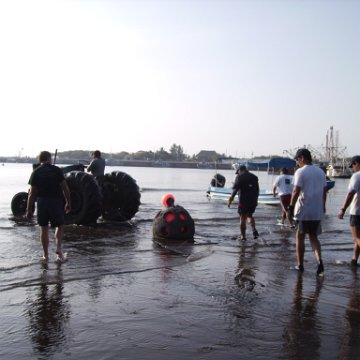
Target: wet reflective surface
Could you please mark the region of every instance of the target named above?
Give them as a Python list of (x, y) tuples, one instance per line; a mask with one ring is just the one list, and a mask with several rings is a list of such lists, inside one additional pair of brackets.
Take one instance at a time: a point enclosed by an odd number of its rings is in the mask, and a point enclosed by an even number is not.
[[(316, 264), (308, 242), (306, 243), (305, 272), (301, 275), (291, 269), (295, 264), (295, 235), (292, 229), (275, 225), (280, 210), (276, 207), (259, 206), (255, 214), (260, 238), (253, 241), (249, 228), (247, 242), (238, 241), (239, 221), (235, 208), (229, 209), (223, 204), (208, 202), (205, 192), (214, 170), (131, 168), (108, 168), (106, 172), (118, 169), (132, 175), (142, 189), (140, 210), (131, 223), (123, 225), (103, 225), (96, 228), (69, 226), (65, 229), (64, 250), (68, 255), (68, 261), (60, 265), (55, 263), (54, 242), (50, 245), (51, 260), (46, 266), (40, 263), (41, 251), (38, 226), (11, 218), (10, 207), (11, 196), (20, 191), (25, 191), (31, 164), (6, 164), (0, 167), (0, 242), (2, 251), (0, 255), (0, 296), (1, 312), (0, 359), (135, 359), (186, 359), (232, 359), (245, 358), (268, 359), (357, 359), (359, 354), (360, 316), (360, 274), (350, 268), (352, 241), (347, 218), (341, 222), (335, 217), (344, 197), (348, 180), (338, 180), (328, 199), (328, 214), (323, 224), (322, 244), (325, 273), (325, 278), (315, 278)], [(158, 211), (162, 209), (161, 198), (167, 192), (173, 193), (177, 203), (187, 209), (195, 221), (195, 241), (159, 243), (152, 240), (152, 222)], [(258, 173), (262, 187), (270, 187), (273, 177)], [(232, 181), (233, 171), (222, 171), (228, 182)]]

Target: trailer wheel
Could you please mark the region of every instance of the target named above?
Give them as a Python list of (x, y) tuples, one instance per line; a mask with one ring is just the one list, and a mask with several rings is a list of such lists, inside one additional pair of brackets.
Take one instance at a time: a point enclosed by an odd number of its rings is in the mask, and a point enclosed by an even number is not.
[(96, 223), (98, 218), (101, 214), (101, 203), (102, 199), (99, 186), (94, 178), (89, 174), (79, 171), (70, 171), (64, 175), (70, 191), (72, 211), (68, 214), (65, 215), (65, 224), (92, 225)]
[(102, 212), (102, 216), (104, 220), (117, 221), (126, 221), (131, 219), (138, 211), (140, 204), (140, 194), (139, 187), (134, 179), (129, 175), (123, 172), (115, 171), (106, 174), (102, 180), (102, 193), (103, 197)]
[[(12, 197), (11, 204), (11, 209), (14, 216), (24, 216), (26, 213), (28, 194), (27, 192), (20, 192), (16, 194)], [(33, 211), (34, 214), (35, 209), (35, 205)]]

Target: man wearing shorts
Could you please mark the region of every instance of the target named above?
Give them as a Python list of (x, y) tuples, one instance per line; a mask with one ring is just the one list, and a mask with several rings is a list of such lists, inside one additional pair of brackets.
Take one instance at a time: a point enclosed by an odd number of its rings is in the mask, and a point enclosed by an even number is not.
[(298, 223), (296, 235), (296, 253), (298, 265), (296, 267), (297, 270), (304, 271), (305, 237), (307, 233), (318, 264), (317, 271), (317, 275), (322, 276), (324, 272), (324, 268), (321, 256), (321, 246), (317, 236), (321, 233), (321, 221), (324, 217), (327, 188), (326, 187), (326, 176), (323, 170), (316, 166), (312, 165), (312, 157), (310, 151), (305, 148), (300, 148), (295, 155), (295, 159), (299, 168), (295, 173), (294, 178), (294, 187), (289, 207), (289, 212), (291, 217), (294, 215)]
[(343, 219), (346, 210), (350, 205), (350, 226), (354, 242), (354, 247), (353, 256), (351, 261), (351, 265), (355, 267), (357, 266), (357, 262), (360, 252), (360, 154), (352, 158), (350, 166), (353, 171), (348, 187), (348, 192), (345, 198), (343, 206), (338, 215), (338, 219)]
[[(48, 261), (49, 232), (49, 222), (52, 228), (56, 228), (55, 233), (57, 261), (62, 261), (64, 257), (62, 250), (62, 246), (64, 218), (64, 209), (67, 213), (71, 211), (70, 198), (70, 192), (62, 171), (59, 167), (51, 164), (51, 154), (47, 151), (42, 151), (39, 155), (39, 159), (40, 165), (32, 173), (29, 180), (30, 190), (28, 198), (26, 215), (28, 219), (32, 218), (35, 199), (37, 200), (37, 218), (40, 229), (40, 238), (43, 249), (43, 260)], [(65, 206), (64, 204), (65, 197)]]
[(239, 202), (238, 205), (238, 212), (240, 216), (240, 226), (241, 240), (246, 240), (246, 220), (249, 223), (253, 231), (253, 236), (255, 240), (259, 235), (256, 229), (255, 224), (255, 220), (253, 217), (253, 213), (254, 213), (258, 203), (259, 189), (258, 178), (253, 174), (249, 172), (245, 165), (241, 165), (236, 173), (238, 174), (235, 180), (232, 193), (228, 201), (228, 206), (229, 208), (237, 193), (238, 193)]
[(280, 223), (283, 226), (286, 218), (287, 218), (291, 227), (294, 228), (295, 226), (291, 217), (288, 216), (288, 212), (287, 210), (290, 204), (291, 196), (293, 188), (293, 176), (288, 174), (288, 168), (282, 168), (279, 176), (275, 180), (273, 186), (273, 195), (275, 198), (277, 189), (278, 189), (278, 193), (282, 210), (282, 215)]

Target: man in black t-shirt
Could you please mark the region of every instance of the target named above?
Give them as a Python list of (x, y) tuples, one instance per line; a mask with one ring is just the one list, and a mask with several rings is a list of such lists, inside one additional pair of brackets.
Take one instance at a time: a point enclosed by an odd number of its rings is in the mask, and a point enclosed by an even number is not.
[[(42, 151), (39, 155), (39, 160), (41, 165), (36, 168), (32, 173), (29, 180), (30, 189), (28, 198), (26, 216), (28, 219), (32, 219), (35, 198), (37, 202), (37, 218), (40, 229), (40, 238), (43, 249), (43, 260), (48, 261), (49, 230), (49, 222), (52, 227), (56, 228), (55, 233), (57, 261), (64, 261), (64, 255), (62, 249), (62, 241), (64, 232), (63, 227), (65, 221), (64, 216), (64, 209), (67, 214), (71, 211), (70, 198), (70, 192), (63, 173), (59, 167), (51, 164), (51, 154), (46, 151)], [(65, 208), (64, 205), (64, 197), (65, 199)]]
[(239, 200), (238, 208), (238, 212), (240, 216), (240, 224), (241, 240), (246, 240), (246, 220), (249, 223), (253, 231), (253, 236), (255, 240), (259, 235), (256, 229), (255, 225), (255, 221), (253, 217), (253, 213), (254, 213), (258, 203), (259, 189), (258, 178), (253, 174), (249, 172), (245, 165), (241, 165), (237, 171), (237, 176), (234, 183), (233, 187), (233, 191), (228, 201), (228, 206), (229, 208), (237, 193)]

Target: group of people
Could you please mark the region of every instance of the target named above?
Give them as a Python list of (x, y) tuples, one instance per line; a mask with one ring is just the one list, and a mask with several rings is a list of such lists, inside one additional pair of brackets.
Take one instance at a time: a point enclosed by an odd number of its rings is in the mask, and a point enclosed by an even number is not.
[[(304, 271), (305, 238), (307, 234), (317, 262), (317, 275), (321, 277), (324, 273), (324, 266), (321, 254), (321, 245), (318, 237), (321, 233), (321, 222), (326, 211), (327, 182), (325, 172), (317, 166), (313, 166), (311, 152), (305, 148), (300, 148), (296, 153), (295, 158), (298, 168), (293, 176), (288, 174), (288, 170), (283, 168), (280, 174), (275, 180), (272, 191), (274, 196), (279, 195), (282, 212), (280, 224), (284, 224), (287, 219), (291, 227), (296, 229), (296, 252), (297, 264), (294, 268), (300, 272)], [(257, 206), (259, 191), (258, 177), (250, 172), (243, 164), (237, 171), (237, 175), (233, 187), (233, 191), (228, 201), (229, 208), (237, 193), (239, 198), (238, 211), (240, 218), (240, 240), (246, 240), (246, 221), (251, 225), (254, 239), (259, 236), (253, 215)], [(350, 206), (350, 225), (354, 243), (354, 248), (351, 265), (356, 267), (360, 252), (360, 156), (353, 156), (350, 166), (353, 170), (353, 174), (350, 180), (346, 197), (338, 215), (338, 219), (343, 219), (346, 210)]]
[[(325, 272), (321, 254), (321, 245), (317, 236), (321, 233), (321, 222), (324, 217), (327, 192), (327, 186), (325, 172), (318, 167), (312, 165), (312, 157), (310, 151), (304, 147), (297, 151), (295, 158), (298, 168), (293, 176), (289, 175), (287, 169), (283, 169), (273, 184), (273, 195), (279, 194), (282, 210), (282, 216), (280, 221), (283, 225), (287, 218), (291, 227), (295, 227), (294, 219), (296, 219), (296, 254), (297, 262), (296, 269), (300, 272), (304, 271), (305, 236), (308, 235), (317, 263), (317, 275), (321, 276)], [(49, 241), (49, 225), (55, 229), (56, 253), (58, 261), (63, 261), (62, 241), (64, 232), (65, 214), (71, 212), (71, 204), (70, 191), (61, 168), (52, 164), (51, 152), (43, 151), (38, 155), (40, 164), (32, 173), (29, 180), (30, 189), (28, 197), (26, 215), (28, 219), (32, 219), (35, 200), (37, 201), (37, 218), (40, 229), (40, 238), (43, 249), (43, 258), (46, 262), (49, 257), (48, 251)], [(247, 166), (241, 165), (237, 171), (232, 193), (228, 201), (229, 208), (237, 193), (239, 198), (238, 209), (240, 220), (240, 240), (246, 240), (246, 227), (247, 221), (251, 227), (254, 239), (259, 237), (253, 215), (258, 204), (259, 188), (259, 182), (257, 176), (248, 171)], [(349, 183), (347, 194), (342, 207), (337, 215), (342, 220), (346, 211), (350, 206), (350, 225), (354, 243), (354, 249), (351, 264), (356, 267), (360, 252), (360, 156), (354, 156), (351, 161), (353, 173)], [(92, 155), (93, 159), (87, 169), (95, 176), (104, 176), (105, 161), (101, 156), (100, 150), (95, 150)]]
[[(49, 256), (48, 252), (49, 242), (49, 225), (55, 229), (56, 255), (56, 260), (60, 262), (65, 260), (65, 256), (62, 249), (62, 242), (64, 233), (65, 213), (71, 213), (71, 202), (70, 191), (63, 173), (61, 169), (53, 164), (51, 153), (47, 151), (41, 151), (38, 157), (39, 164), (32, 173), (29, 180), (30, 189), (27, 202), (26, 217), (30, 220), (33, 216), (33, 212), (35, 200), (37, 201), (37, 220), (40, 227), (40, 238), (43, 250), (43, 260), (48, 262)], [(94, 176), (103, 176), (105, 169), (105, 161), (101, 156), (100, 150), (97, 150), (92, 153), (93, 158), (86, 170)]]

